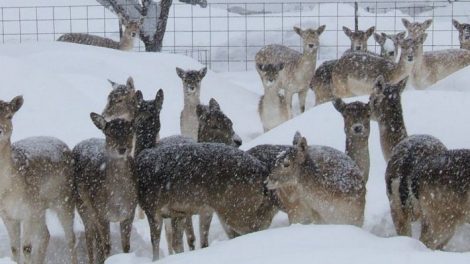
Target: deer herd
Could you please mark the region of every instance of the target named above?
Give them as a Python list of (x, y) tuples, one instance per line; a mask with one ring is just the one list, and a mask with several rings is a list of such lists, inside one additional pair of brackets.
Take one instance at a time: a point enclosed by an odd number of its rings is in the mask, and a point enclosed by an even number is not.
[[(183, 84), (184, 104), (180, 121), (181, 135), (160, 138), (160, 114), (165, 97), (160, 89), (153, 100), (145, 100), (130, 76), (125, 85), (110, 81), (112, 88), (102, 114), (90, 113), (91, 120), (105, 137), (84, 140), (71, 149), (59, 139), (48, 137), (33, 137), (11, 143), (13, 115), (23, 106), (23, 98), (18, 96), (9, 101), (0, 101), (0, 213), (8, 232), (13, 260), (28, 263), (44, 263), (50, 235), (46, 223), (46, 209), (54, 209), (64, 230), (70, 263), (77, 263), (76, 240), (73, 228), (75, 207), (84, 223), (88, 263), (103, 263), (110, 253), (110, 222), (120, 223), (122, 251), (129, 252), (132, 225), (136, 211), (142, 210), (148, 220), (154, 260), (159, 258), (159, 245), (162, 227), (166, 230), (169, 253), (184, 252), (183, 234), (186, 234), (188, 247), (195, 250), (195, 236), (191, 217), (199, 214), (200, 247), (207, 247), (211, 219), (216, 213), (229, 239), (268, 228), (275, 214), (280, 211), (287, 213), (290, 223), (338, 224), (363, 225), (366, 189), (370, 165), (368, 141), (371, 119), (378, 122), (383, 156), (388, 163), (385, 174), (386, 190), (397, 234), (411, 236), (411, 222), (419, 220), (422, 224), (420, 240), (431, 249), (442, 249), (453, 235), (456, 227), (469, 221), (470, 166), (470, 150), (449, 150), (436, 138), (430, 135), (407, 135), (400, 97), (408, 81), (418, 89), (423, 89), (470, 64), (470, 25), (452, 21), (459, 34), (462, 49), (422, 52), (431, 20), (413, 23), (402, 19), (407, 31), (392, 35), (374, 33), (374, 26), (365, 31), (342, 28), (351, 41), (351, 47), (339, 59), (325, 62), (317, 68), (316, 62), (320, 36), (326, 30), (324, 25), (316, 29), (293, 29), (303, 39), (303, 54), (281, 45), (267, 45), (256, 54), (256, 66), (265, 91), (259, 103), (259, 113), (265, 132), (293, 117), (292, 100), (294, 94), (298, 94), (301, 113), (305, 111), (306, 97), (309, 88), (314, 91), (316, 104), (332, 101), (335, 108), (343, 117), (346, 146), (345, 152), (325, 146), (308, 145), (307, 139), (297, 132), (291, 145), (258, 145), (244, 152), (238, 148), (243, 142), (234, 131), (232, 122), (224, 113), (216, 100), (212, 98), (207, 106), (200, 103), (201, 83), (208, 69), (194, 70), (175, 69)], [(125, 50), (132, 48), (132, 39), (138, 35), (139, 22), (127, 23), (123, 41), (119, 42), (84, 34), (66, 34), (58, 40)], [(369, 102), (345, 103), (341, 98), (370, 94)], [(381, 49), (380, 55), (368, 51), (367, 40), (373, 35)]]

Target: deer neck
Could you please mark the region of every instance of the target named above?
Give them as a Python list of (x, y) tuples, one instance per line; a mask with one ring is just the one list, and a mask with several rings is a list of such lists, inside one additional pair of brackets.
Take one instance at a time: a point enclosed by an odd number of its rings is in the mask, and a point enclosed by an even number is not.
[(316, 66), (317, 54), (317, 50), (316, 50), (312, 52), (308, 52), (304, 51), (302, 55), (298, 61), (296, 67), (298, 70), (297, 69), (297, 73), (299, 69), (302, 69), (301, 73), (314, 73), (315, 68)]
[(195, 94), (191, 95), (185, 95), (184, 98), (184, 109), (187, 110), (191, 110), (191, 111), (196, 109), (197, 105), (200, 104), (200, 98), (199, 94)]
[(127, 51), (133, 49), (134, 42), (134, 38), (126, 34), (123, 34), (123, 36), (120, 40), (119, 45), (119, 49)]
[(378, 122), (380, 134), (380, 138), (382, 150), (386, 161), (388, 161), (391, 155), (393, 148), (402, 140), (407, 137), (407, 133), (403, 117), (401, 105), (400, 103), (398, 109), (393, 109), (389, 113), (385, 113), (383, 117), (379, 118)]
[(9, 139), (4, 141), (0, 142), (0, 197), (8, 190), (16, 177), (14, 175), (14, 167), (12, 155), (11, 141)]
[[(395, 83), (399, 81), (404, 79), (405, 77), (409, 76), (412, 71), (413, 67), (419, 63), (419, 65), (421, 64), (422, 60), (422, 54), (420, 59), (417, 55), (413, 62), (414, 63), (411, 63), (407, 62), (407, 56), (406, 56), (402, 54), (398, 62), (395, 66), (391, 73), (390, 77), (388, 81), (392, 83)], [(419, 62), (417, 61), (420, 60)]]
[(361, 171), (366, 182), (369, 174), (370, 162), (369, 149), (368, 142), (368, 138), (362, 138), (358, 139), (347, 136), (346, 141), (346, 153), (351, 159), (355, 161)]
[(157, 134), (155, 134), (155, 128), (147, 127), (143, 127), (145, 128), (142, 128), (136, 133), (135, 138), (135, 144), (134, 157), (138, 157), (136, 156), (142, 151), (149, 148), (155, 147), (157, 139)]

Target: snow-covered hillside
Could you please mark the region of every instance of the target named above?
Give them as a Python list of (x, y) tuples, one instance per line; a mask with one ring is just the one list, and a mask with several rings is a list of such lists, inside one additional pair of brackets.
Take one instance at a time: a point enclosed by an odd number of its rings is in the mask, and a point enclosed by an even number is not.
[[(165, 99), (162, 113), (162, 136), (172, 135), (179, 132), (179, 116), (183, 103), (181, 81), (176, 74), (175, 67), (199, 69), (202, 65), (184, 56), (165, 54), (129, 53), (93, 47), (61, 43), (44, 43), (39, 44), (8, 45), (0, 46), (0, 67), (2, 74), (2, 84), (0, 90), (0, 100), (10, 100), (14, 95), (23, 94), (25, 99), (24, 106), (14, 118), (13, 140), (35, 135), (55, 136), (64, 140), (72, 147), (81, 140), (91, 137), (103, 137), (89, 119), (89, 112), (102, 112), (110, 86), (106, 79), (124, 83), (128, 76), (134, 77), (136, 87), (142, 90), (146, 98), (152, 98), (159, 87), (165, 90)], [(270, 230), (228, 241), (220, 225), (214, 220), (210, 235), (211, 248), (205, 250), (183, 254), (162, 260), (163, 263), (217, 263), (221, 261), (232, 263), (259, 263), (265, 260), (277, 264), (288, 259), (298, 263), (307, 263), (314, 259), (321, 263), (353, 263), (357, 262), (376, 263), (380, 261), (387, 263), (405, 262), (412, 259), (414, 263), (441, 263), (445, 261), (456, 263), (468, 263), (470, 253), (430, 253), (419, 241), (403, 238), (378, 238), (394, 236), (383, 178), (385, 167), (379, 143), (377, 126), (373, 122), (370, 140), (371, 171), (367, 189), (366, 221), (363, 230), (344, 226), (302, 226), (288, 227), (287, 215), (280, 213), (274, 220)], [(295, 131), (299, 131), (305, 135), (311, 144), (329, 145), (343, 151), (345, 142), (341, 115), (335, 111), (331, 104), (321, 105), (263, 135), (259, 118), (256, 111), (261, 89), (261, 85), (255, 72), (237, 73), (215, 73), (210, 71), (202, 83), (202, 101), (207, 102), (212, 96), (219, 101), (222, 108), (234, 122), (235, 131), (244, 139), (243, 150), (262, 143), (290, 144)], [(403, 96), (404, 115), (409, 134), (428, 133), (440, 138), (449, 148), (470, 148), (470, 124), (468, 116), (470, 109), (470, 91), (467, 85), (470, 69), (466, 69), (438, 83), (427, 91), (406, 91)], [(131, 245), (132, 253), (113, 256), (106, 263), (148, 263), (151, 258), (149, 230), (146, 220), (139, 220), (134, 223)], [(54, 214), (48, 214), (48, 222), (52, 237), (48, 252), (47, 263), (63, 263), (65, 250), (62, 231)], [(448, 249), (452, 251), (469, 251), (470, 229), (462, 227)], [(0, 224), (0, 256), (9, 256), (9, 241), (4, 227)], [(84, 249), (83, 225), (77, 216), (75, 228), (79, 237), (79, 255), (83, 262), (85, 254)], [(121, 253), (117, 225), (112, 226), (113, 254)], [(167, 256), (166, 243), (162, 238), (161, 248), (162, 256)], [(8, 259), (0, 259), (0, 263), (8, 263)], [(366, 96), (359, 100), (367, 101)]]

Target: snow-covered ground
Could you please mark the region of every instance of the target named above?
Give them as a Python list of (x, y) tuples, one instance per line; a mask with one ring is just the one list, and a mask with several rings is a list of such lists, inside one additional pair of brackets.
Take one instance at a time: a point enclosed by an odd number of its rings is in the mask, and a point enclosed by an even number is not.
[[(8, 45), (0, 46), (0, 66), (2, 77), (1, 100), (8, 100), (19, 94), (24, 94), (25, 104), (14, 118), (14, 140), (35, 135), (50, 135), (62, 139), (72, 147), (81, 140), (91, 137), (103, 137), (89, 119), (89, 112), (102, 112), (110, 86), (106, 79), (124, 83), (128, 76), (133, 76), (137, 88), (142, 90), (146, 98), (152, 98), (159, 87), (165, 90), (165, 100), (162, 115), (162, 136), (179, 133), (179, 114), (182, 108), (182, 88), (180, 79), (176, 76), (175, 67), (199, 69), (202, 65), (184, 56), (165, 54), (129, 53), (93, 47), (61, 43), (44, 43), (39, 44)], [(377, 125), (373, 122), (370, 140), (371, 171), (367, 189), (366, 221), (363, 229), (344, 226), (300, 226), (288, 227), (287, 215), (280, 213), (274, 220), (270, 230), (228, 241), (219, 223), (215, 220), (211, 228), (210, 241), (212, 246), (208, 249), (163, 259), (162, 263), (217, 263), (221, 261), (240, 263), (280, 262), (289, 259), (293, 262), (306, 263), (314, 259), (321, 263), (352, 263), (362, 261), (367, 263), (408, 261), (416, 263), (441, 263), (445, 261), (456, 263), (469, 263), (470, 253), (434, 253), (426, 250), (419, 241), (405, 238), (395, 238), (385, 191), (384, 178), (385, 165), (380, 148)], [(343, 150), (345, 140), (341, 115), (335, 111), (331, 104), (325, 104), (314, 108), (264, 135), (256, 110), (261, 90), (261, 84), (255, 72), (231, 73), (216, 73), (209, 71), (202, 84), (202, 101), (207, 103), (210, 97), (216, 98), (225, 112), (234, 122), (234, 128), (244, 140), (243, 150), (262, 143), (289, 144), (296, 130), (307, 136), (310, 144), (328, 145)], [(467, 86), (470, 69), (465, 69), (442, 81), (426, 91), (407, 90), (403, 96), (404, 114), (409, 133), (428, 133), (440, 138), (449, 148), (470, 148), (470, 124), (468, 117), (470, 110), (470, 93)], [(149, 229), (146, 220), (137, 220), (134, 225), (132, 239), (132, 253), (115, 255), (106, 263), (145, 263), (151, 260)], [(52, 236), (48, 252), (48, 263), (63, 263), (65, 250), (62, 231), (54, 215), (50, 213), (47, 217)], [(448, 249), (452, 251), (470, 251), (470, 230), (465, 226), (459, 230)], [(0, 256), (9, 256), (9, 241), (4, 227), (0, 224)], [(83, 262), (85, 254), (84, 249), (83, 227), (78, 216), (75, 227), (79, 238), (79, 255)], [(113, 255), (121, 251), (118, 238), (118, 226), (112, 225)], [(162, 256), (167, 256), (166, 243), (163, 238), (161, 245)], [(366, 96), (349, 100), (366, 100)], [(0, 263), (8, 263), (8, 259), (1, 259)]]

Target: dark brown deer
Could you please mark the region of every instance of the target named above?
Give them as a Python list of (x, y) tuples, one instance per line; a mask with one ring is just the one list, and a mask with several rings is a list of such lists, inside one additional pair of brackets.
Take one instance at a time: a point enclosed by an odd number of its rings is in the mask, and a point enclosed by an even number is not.
[(420, 218), (419, 203), (416, 196), (412, 191), (412, 180), (414, 176), (414, 169), (418, 166), (419, 162), (429, 156), (443, 151), (447, 148), (437, 139), (429, 135), (416, 135), (408, 136), (403, 117), (403, 112), (401, 102), (401, 94), (406, 86), (407, 78), (395, 85), (388, 84), (384, 82), (383, 78), (378, 78), (375, 85), (374, 91), (370, 97), (370, 103), (372, 116), (378, 121), (379, 127), (381, 144), (385, 159), (388, 163), (386, 168), (385, 177), (387, 189), (387, 194), (390, 204), (392, 217), (396, 230), (399, 235), (406, 235), (411, 236), (411, 223)]
[(89, 263), (98, 262), (102, 264), (110, 252), (110, 222), (119, 222), (121, 227), (121, 239), (123, 251), (127, 253), (130, 249), (130, 233), (137, 203), (137, 189), (132, 155), (134, 132), (133, 123), (121, 118), (106, 121), (104, 117), (92, 112), (91, 118), (96, 127), (104, 133), (106, 139), (88, 139), (77, 144), (73, 150), (75, 169), (75, 182), (78, 194), (77, 209), (84, 223)]

